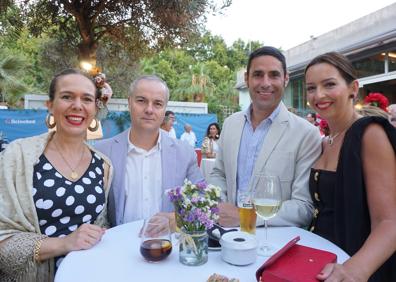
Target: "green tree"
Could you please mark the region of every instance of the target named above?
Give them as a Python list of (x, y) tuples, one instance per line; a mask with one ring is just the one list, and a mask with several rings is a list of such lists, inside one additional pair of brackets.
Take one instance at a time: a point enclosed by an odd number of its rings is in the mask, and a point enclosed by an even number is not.
[(176, 99), (184, 101), (201, 102), (205, 102), (207, 98), (213, 95), (215, 88), (213, 82), (208, 74), (208, 71), (204, 63), (199, 62), (189, 68), (190, 71), (183, 73), (181, 78), (178, 82), (176, 87), (173, 94), (172, 99), (178, 98)]
[[(182, 44), (192, 34), (197, 33), (205, 20), (205, 15), (210, 11), (218, 11), (230, 5), (232, 0), (219, 1), (213, 0), (170, 0), (166, 1), (150, 0), (139, 0), (135, 1), (125, 0), (94, 0), (88, 1), (54, 0), (18, 1), (9, 1), (16, 3), (22, 10), (25, 16), (23, 20), (29, 27), (30, 31), (33, 35), (61, 33), (63, 38), (66, 38), (68, 42), (78, 48), (79, 60), (87, 60), (95, 65), (98, 47), (105, 38), (114, 42), (118, 42), (130, 52), (135, 53), (137, 57), (148, 49), (155, 50), (162, 47)], [(75, 36), (77, 30), (79, 37)], [(78, 43), (75, 38), (79, 38)]]
[(174, 49), (168, 48), (153, 56), (147, 57), (140, 61), (140, 68), (139, 73), (153, 73), (157, 74), (167, 82), (170, 88), (171, 94), (171, 100), (186, 101), (202, 101), (208, 103), (209, 112), (217, 114), (220, 121), (224, 119), (225, 108), (234, 111), (239, 109), (238, 93), (235, 88), (236, 82), (236, 73), (242, 68), (246, 67), (248, 56), (251, 50), (255, 49), (262, 45), (260, 42), (245, 42), (241, 40), (237, 40), (229, 48), (221, 37), (212, 35), (206, 31), (202, 36), (194, 38), (191, 42), (180, 48)]
[(16, 6), (12, 6), (4, 13), (0, 13), (0, 47), (2, 58), (6, 57), (6, 54), (21, 59), (24, 63), (24, 68), (23, 75), (20, 79), (24, 84), (28, 85), (31, 90), (37, 93), (43, 92), (47, 82), (49, 74), (47, 62), (46, 60), (41, 61), (41, 57), (43, 52), (43, 48), (49, 40), (48, 36), (35, 37), (31, 35), (27, 27), (22, 24), (21, 16), (21, 12)]
[(24, 61), (17, 57), (13, 56), (6, 56), (0, 60), (0, 92), (1, 102), (5, 102), (12, 107), (16, 106), (21, 96), (26, 92), (28, 88), (23, 84), (19, 78), (23, 72), (23, 71), (26, 66)]
[(241, 39), (237, 39), (239, 40), (234, 41), (230, 48), (228, 48), (227, 53), (227, 61), (226, 65), (231, 69), (235, 71), (237, 71), (242, 68), (245, 68), (247, 64), (249, 54), (254, 50), (258, 48), (263, 45), (263, 44), (258, 41), (255, 41), (245, 42)]
[(225, 65), (227, 61), (227, 46), (224, 41), (222, 37), (213, 35), (209, 32), (205, 32), (201, 37), (195, 37), (195, 40), (193, 40), (186, 46), (188, 53), (192, 56), (198, 61), (205, 61), (212, 60), (217, 61), (220, 65)]

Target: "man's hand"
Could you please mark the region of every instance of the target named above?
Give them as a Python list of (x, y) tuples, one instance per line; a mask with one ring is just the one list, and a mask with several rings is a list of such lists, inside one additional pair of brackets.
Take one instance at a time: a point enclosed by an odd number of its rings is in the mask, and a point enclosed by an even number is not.
[(220, 203), (219, 206), (219, 223), (221, 226), (228, 227), (235, 227), (240, 225), (240, 221), (238, 208), (232, 204), (228, 203)]
[(170, 229), (172, 233), (175, 232), (176, 228), (176, 224), (175, 213), (173, 212), (160, 212), (156, 214), (156, 216), (160, 216), (167, 217), (169, 219), (169, 223)]

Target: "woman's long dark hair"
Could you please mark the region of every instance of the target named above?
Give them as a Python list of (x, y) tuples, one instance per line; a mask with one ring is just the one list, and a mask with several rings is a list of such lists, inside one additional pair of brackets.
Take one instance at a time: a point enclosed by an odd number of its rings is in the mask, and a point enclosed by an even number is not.
[(214, 122), (214, 123), (209, 124), (208, 128), (207, 126), (206, 137), (212, 138), (210, 136), (210, 127), (214, 125), (217, 129), (218, 132), (214, 139), (216, 140), (219, 139), (221, 131), (220, 127), (218, 123)]

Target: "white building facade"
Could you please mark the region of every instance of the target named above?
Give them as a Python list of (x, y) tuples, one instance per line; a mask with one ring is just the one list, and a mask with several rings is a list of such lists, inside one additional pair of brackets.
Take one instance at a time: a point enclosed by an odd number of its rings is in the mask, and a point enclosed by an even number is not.
[[(341, 53), (349, 58), (357, 71), (360, 86), (359, 99), (363, 100), (366, 95), (371, 92), (379, 92), (385, 95), (389, 100), (391, 104), (396, 102), (396, 2), (377, 11), (365, 16), (345, 25), (303, 43), (284, 52), (290, 77), (290, 81), (285, 93), (283, 100), (287, 107), (292, 107), (298, 110), (299, 113), (304, 113), (309, 110), (306, 99), (303, 73), (306, 65), (316, 56), (331, 51), (336, 51)], [(244, 81), (243, 74), (246, 70), (241, 70), (237, 77), (237, 83), (236, 87), (239, 92), (240, 105), (242, 109), (246, 108), (250, 102), (249, 95)]]
[[(170, 110), (176, 113), (206, 114), (208, 113), (208, 108), (207, 103), (185, 102), (169, 101), (167, 106), (167, 110)], [(29, 94), (24, 96), (24, 109), (47, 109), (45, 104), (49, 97), (46, 95)], [(111, 98), (108, 104), (109, 111), (128, 111), (128, 103), (127, 99), (123, 99)]]

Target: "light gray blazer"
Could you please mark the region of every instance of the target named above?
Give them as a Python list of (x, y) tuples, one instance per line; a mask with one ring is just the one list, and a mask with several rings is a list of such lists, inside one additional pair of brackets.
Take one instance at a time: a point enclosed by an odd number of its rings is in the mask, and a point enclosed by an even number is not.
[[(185, 178), (189, 179), (192, 183), (196, 183), (200, 181), (205, 181), (197, 164), (196, 154), (192, 147), (186, 143), (176, 139), (171, 138), (162, 130), (161, 138), (162, 182), (163, 197), (161, 211), (173, 211), (173, 205), (165, 194), (165, 190), (183, 185)], [(111, 159), (114, 169), (114, 175), (109, 194), (108, 214), (111, 226), (122, 224), (124, 215), (125, 201), (125, 184), (126, 162), (128, 146), (128, 130), (125, 131), (111, 138), (97, 142), (95, 145), (96, 148)]]
[[(308, 187), (310, 169), (321, 153), (321, 139), (319, 130), (305, 120), (289, 112), (281, 101), (279, 114), (274, 120), (263, 143), (261, 150), (254, 166), (253, 173), (262, 173), (279, 176), (281, 183), (283, 201), (281, 209), (276, 217), (270, 220), (268, 224), (279, 226), (306, 226), (311, 222), (313, 206)], [(237, 112), (225, 120), (219, 141), (219, 150), (209, 182), (221, 187), (223, 200), (236, 204), (237, 171), (237, 164), (239, 147), (245, 121), (244, 112)]]

